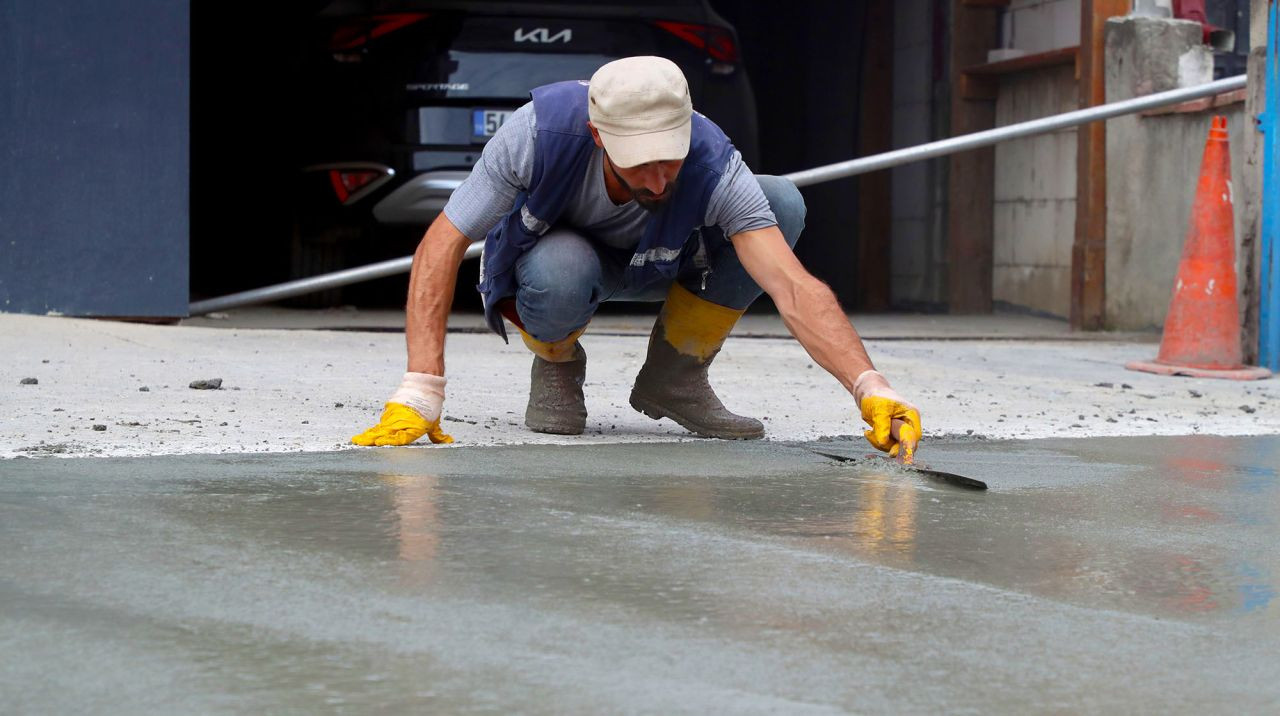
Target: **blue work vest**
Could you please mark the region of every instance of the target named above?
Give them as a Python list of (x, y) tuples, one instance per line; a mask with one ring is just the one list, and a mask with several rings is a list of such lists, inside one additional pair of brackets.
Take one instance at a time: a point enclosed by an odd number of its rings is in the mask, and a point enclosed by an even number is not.
[[(507, 336), (497, 304), (516, 293), (515, 264), (557, 221), (584, 179), (596, 145), (588, 127), (588, 82), (570, 81), (543, 86), (532, 90), (536, 127), (534, 167), (528, 189), (518, 195), (512, 209), (486, 236), (477, 288), (482, 296), (488, 325), (505, 340)], [(624, 276), (627, 287), (641, 287), (657, 281), (675, 279), (682, 250), (693, 231), (703, 225), (709, 200), (721, 178), (734, 149), (728, 137), (706, 117), (693, 112), (690, 149), (679, 174), (676, 192), (649, 220)]]

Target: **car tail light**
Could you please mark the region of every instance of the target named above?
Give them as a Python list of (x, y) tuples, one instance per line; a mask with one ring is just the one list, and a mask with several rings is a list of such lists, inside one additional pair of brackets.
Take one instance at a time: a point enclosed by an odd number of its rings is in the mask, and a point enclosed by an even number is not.
[(330, 37), (330, 50), (334, 52), (344, 52), (358, 49), (370, 41), (422, 21), (428, 17), (429, 13), (398, 13), (369, 16), (355, 19), (339, 26)]
[(330, 182), (339, 201), (344, 204), (361, 190), (387, 174), (385, 172), (365, 169), (330, 169), (329, 174)]
[(656, 25), (708, 54), (716, 62), (735, 63), (739, 62), (739, 52), (732, 33), (724, 28), (700, 24), (670, 21), (657, 21)]

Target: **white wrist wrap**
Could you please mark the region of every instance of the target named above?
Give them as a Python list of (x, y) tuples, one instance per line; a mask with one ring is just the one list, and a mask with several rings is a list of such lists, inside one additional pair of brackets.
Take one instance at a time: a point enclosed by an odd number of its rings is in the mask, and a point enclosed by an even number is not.
[(873, 369), (869, 369), (858, 375), (853, 385), (853, 392), (856, 400), (860, 403), (866, 392), (876, 386), (877, 382), (887, 388), (888, 382), (881, 373)]
[(387, 401), (408, 406), (428, 421), (438, 421), (441, 414), (446, 382), (445, 377), (422, 373), (406, 372), (401, 384)]

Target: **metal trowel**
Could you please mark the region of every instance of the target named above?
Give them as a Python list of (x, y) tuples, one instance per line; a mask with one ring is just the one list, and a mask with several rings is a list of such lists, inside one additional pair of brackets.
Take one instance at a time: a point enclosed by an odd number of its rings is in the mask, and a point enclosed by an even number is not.
[[(898, 459), (882, 455), (868, 455), (867, 458), (873, 460), (889, 460), (894, 462), (899, 466), (929, 479), (973, 490), (987, 490), (989, 486), (985, 482), (952, 473), (931, 469), (926, 466), (918, 464), (900, 452)], [(810, 448), (812, 452), (828, 458), (843, 462), (860, 462), (860, 458), (817, 450)], [(899, 431), (902, 425), (901, 421), (895, 420), (891, 430), (895, 439), (899, 439)]]
[[(899, 463), (892, 458), (880, 455), (868, 455), (867, 460), (886, 460), (895, 462), (898, 466), (929, 479), (972, 490), (987, 490), (988, 486), (985, 482), (952, 473), (936, 470), (917, 464)], [(864, 459), (822, 451), (810, 448), (810, 451), (828, 458), (843, 462), (860, 462)]]

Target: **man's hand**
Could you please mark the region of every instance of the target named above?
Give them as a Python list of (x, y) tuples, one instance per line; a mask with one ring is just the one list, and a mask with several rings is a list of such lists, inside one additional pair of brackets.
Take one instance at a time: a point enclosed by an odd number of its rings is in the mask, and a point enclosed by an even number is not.
[(409, 372), (405, 374), (402, 384), (389, 399), (378, 424), (352, 438), (354, 444), (365, 446), (402, 446), (413, 442), (426, 434), (432, 443), (451, 443), (454, 439), (442, 431), (439, 425), (444, 397), (445, 378), (430, 374)]
[(873, 428), (865, 434), (873, 446), (905, 461), (911, 460), (920, 436), (918, 411), (894, 393), (882, 375), (876, 372), (860, 338), (828, 287), (808, 273), (795, 256), (777, 226), (732, 236), (734, 247), (743, 266), (774, 301), (786, 326), (816, 362), (838, 379), (854, 396), (864, 419)]
[(862, 417), (871, 428), (863, 434), (874, 447), (911, 464), (922, 433), (920, 415), (915, 406), (902, 399), (890, 386), (882, 374), (874, 370), (867, 370), (860, 374), (854, 384), (854, 395), (859, 405)]

